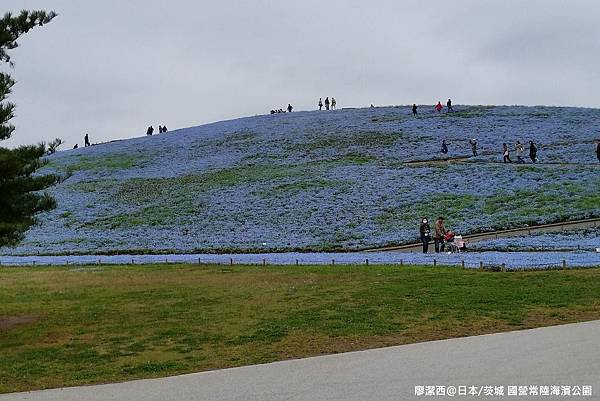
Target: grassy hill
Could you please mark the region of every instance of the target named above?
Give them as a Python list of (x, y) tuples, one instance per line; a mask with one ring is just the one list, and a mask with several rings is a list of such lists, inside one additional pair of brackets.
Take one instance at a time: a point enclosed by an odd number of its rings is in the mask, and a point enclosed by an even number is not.
[[(448, 226), (461, 234), (600, 215), (600, 167), (594, 152), (600, 124), (600, 110), (580, 108), (461, 106), (452, 114), (439, 114), (424, 106), (418, 119), (412, 116), (408, 107), (350, 109), (327, 112), (298, 112), (246, 118), (173, 131), (169, 133), (65, 151), (53, 156), (45, 170), (61, 174), (66, 179), (49, 191), (58, 201), (58, 209), (39, 216), (39, 224), (31, 228), (18, 248), (1, 248), (0, 254), (36, 254), (136, 252), (191, 252), (305, 250), (348, 250), (415, 241), (420, 218), (446, 216)], [(502, 142), (508, 143), (512, 150), (517, 139), (524, 143), (533, 138), (538, 144), (539, 164), (502, 164)], [(468, 138), (478, 139), (480, 155), (472, 158)], [(442, 138), (451, 145), (447, 156), (440, 153)]]

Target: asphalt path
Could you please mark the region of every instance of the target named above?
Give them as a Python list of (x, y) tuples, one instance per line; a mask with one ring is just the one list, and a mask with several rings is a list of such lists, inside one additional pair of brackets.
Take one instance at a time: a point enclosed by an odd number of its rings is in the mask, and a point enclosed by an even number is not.
[[(103, 400), (186, 401), (261, 401), (282, 400), (305, 401), (341, 401), (445, 399), (461, 399), (564, 400), (569, 399), (600, 400), (600, 321), (497, 334), (415, 344), (274, 363), (134, 382), (0, 395), (0, 401), (69, 401), (73, 400), (99, 401)], [(415, 395), (421, 391), (430, 391), (434, 385), (435, 392), (475, 392), (481, 395), (451, 396)], [(592, 390), (592, 396), (565, 396), (567, 386), (571, 394)], [(522, 392), (526, 389), (527, 395), (508, 396), (510, 389)], [(503, 395), (485, 396), (491, 387), (498, 394), (502, 388)], [(532, 395), (546, 392), (558, 392), (562, 395)]]

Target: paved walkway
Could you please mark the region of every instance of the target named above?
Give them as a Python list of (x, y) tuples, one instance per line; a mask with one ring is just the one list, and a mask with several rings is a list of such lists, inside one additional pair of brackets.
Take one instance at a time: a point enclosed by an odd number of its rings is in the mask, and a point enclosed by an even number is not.
[[(183, 401), (261, 401), (282, 400), (305, 401), (347, 401), (427, 399), (511, 399), (516, 400), (549, 399), (600, 399), (600, 345), (600, 321), (522, 331), (416, 344), (297, 360), (159, 379), (138, 381), (126, 383), (13, 394), (0, 396), (0, 401), (28, 400), (33, 401), (102, 401), (106, 400)], [(504, 393), (508, 394), (508, 386), (580, 386), (592, 386), (593, 397), (513, 397), (457, 397), (415, 397), (415, 386), (431, 386), (477, 386), (477, 390), (483, 386), (504, 386)]]

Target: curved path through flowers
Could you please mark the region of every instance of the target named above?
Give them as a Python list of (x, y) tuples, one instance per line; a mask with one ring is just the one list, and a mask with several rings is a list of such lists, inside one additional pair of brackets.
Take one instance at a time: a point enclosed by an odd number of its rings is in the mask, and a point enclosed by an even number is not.
[[(470, 252), (454, 254), (436, 253), (424, 254), (420, 253), (420, 243), (371, 249), (353, 252), (305, 252), (260, 253), (250, 254), (155, 254), (133, 255), (129, 254), (109, 255), (60, 255), (0, 256), (0, 266), (65, 265), (139, 264), (176, 263), (215, 264), (231, 265), (244, 264), (308, 265), (313, 264), (352, 264), (356, 265), (381, 264), (453, 265), (468, 268), (495, 267), (503, 267), (507, 269), (530, 269), (600, 267), (600, 252), (586, 251), (505, 252), (497, 251)], [(600, 218), (588, 219), (469, 235), (464, 237), (470, 242), (528, 234), (554, 232), (565, 230), (581, 229), (600, 227)]]
[[(596, 227), (600, 227), (600, 218), (591, 218), (589, 219), (579, 220), (525, 227), (520, 228), (481, 233), (462, 236), (468, 242), (519, 236), (543, 233), (557, 232), (569, 230), (584, 229)], [(419, 242), (414, 244), (382, 247), (363, 250), (365, 252), (398, 251), (410, 252), (419, 251), (422, 245)]]

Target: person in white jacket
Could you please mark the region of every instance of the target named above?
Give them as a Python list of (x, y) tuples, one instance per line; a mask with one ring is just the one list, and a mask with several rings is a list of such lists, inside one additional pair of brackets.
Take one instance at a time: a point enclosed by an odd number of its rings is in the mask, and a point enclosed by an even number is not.
[(519, 141), (517, 141), (515, 147), (517, 158), (517, 163), (522, 164), (526, 163), (525, 162), (525, 160), (523, 158), (524, 149), (524, 145)]

